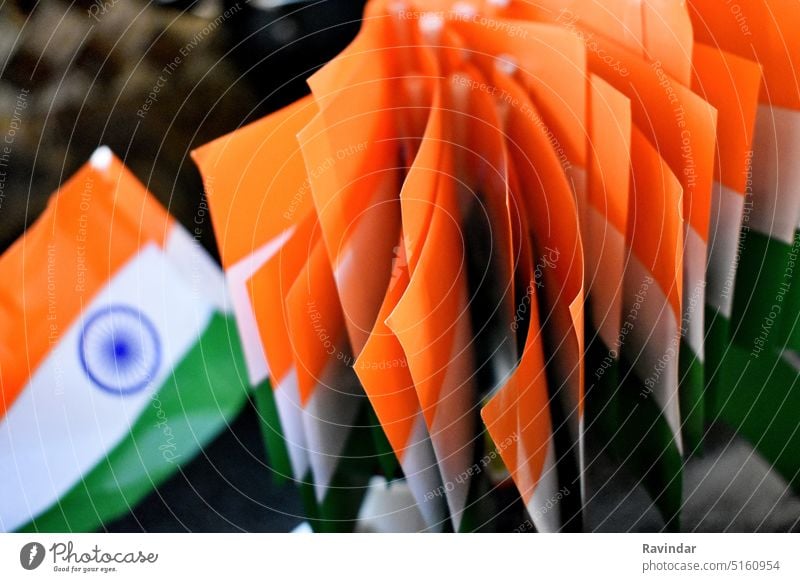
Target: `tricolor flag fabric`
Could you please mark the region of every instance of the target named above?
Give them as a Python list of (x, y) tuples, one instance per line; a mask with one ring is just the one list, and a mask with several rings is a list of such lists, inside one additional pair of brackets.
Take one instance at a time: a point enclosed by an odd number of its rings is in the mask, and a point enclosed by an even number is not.
[[(712, 193), (706, 277), (706, 318), (704, 343), (706, 359), (704, 379), (706, 386), (720, 386), (721, 364), (730, 335), (729, 322), (732, 310), (736, 270), (739, 258), (740, 225), (742, 221), (753, 142), (754, 126), (762, 68), (754, 61), (745, 59), (712, 46), (696, 43), (694, 47), (692, 88), (714, 105), (718, 113), (716, 156), (714, 168), (714, 184)], [(705, 403), (712, 398), (713, 390), (702, 398), (682, 399), (682, 410), (685, 431), (691, 448), (701, 445), (705, 418), (713, 413)]]
[[(679, 515), (681, 500), (681, 455), (683, 451), (680, 430), (679, 381), (679, 355), (681, 347), (680, 316), (685, 299), (683, 293), (684, 229), (682, 191), (679, 181), (665, 160), (642, 132), (634, 127), (631, 133), (631, 203), (626, 241), (630, 252), (626, 266), (623, 299), (626, 339), (621, 351), (623, 363), (620, 375), (619, 438), (625, 443), (622, 453), (626, 462), (633, 461), (635, 472), (644, 482), (669, 525)], [(660, 216), (659, 228), (653, 228), (650, 216)]]
[[(368, 421), (352, 436), (352, 427), (364, 415), (366, 399), (353, 370), (353, 356), (342, 309), (304, 165), (303, 153), (294, 136), (313, 119), (318, 109), (312, 99), (304, 99), (278, 113), (207, 145), (192, 153), (203, 174), (236, 319), (244, 344), (250, 381), (257, 386), (256, 395), (270, 461), (277, 478), (297, 481), (306, 493), (307, 510), (318, 517), (315, 527), (352, 528), (354, 522), (339, 521), (339, 514), (353, 518), (373, 468), (377, 452), (371, 441), (387, 438), (382, 433), (372, 436)], [(350, 469), (339, 469), (339, 459), (351, 455)], [(325, 158), (316, 171), (324, 172), (334, 158)], [(282, 150), (271, 146), (275, 143), (295, 144)], [(367, 446), (358, 453), (354, 447)]]
[[(763, 28), (754, 44), (741, 42), (741, 17), (704, 0), (668, 1), (411, 1), (369, 1), (361, 31), (351, 45), (309, 79), (310, 96), (193, 152), (203, 174), (252, 382), (260, 385), (265, 434), (273, 468), (302, 483), (319, 529), (347, 529), (348, 512), (332, 513), (333, 499), (360, 498), (369, 461), (354, 468), (353, 445), (373, 436), (375, 456), (385, 439), (399, 465), (382, 464), (385, 478), (404, 478), (428, 531), (471, 531), (514, 483), (518, 502), (539, 532), (581, 529), (586, 507), (603, 488), (589, 482), (591, 450), (606, 449), (650, 496), (669, 530), (680, 528), (683, 463), (698, 454), (708, 425), (722, 419), (744, 434), (794, 484), (799, 463), (778, 444), (796, 439), (797, 425), (783, 405), (795, 401), (800, 346), (791, 311), (800, 293), (791, 283), (795, 261), (791, 243), (799, 221), (792, 163), (796, 103), (794, 40), (780, 46), (800, 8), (778, 0), (737, 4)], [(769, 341), (758, 336), (764, 315), (770, 323)], [(765, 311), (765, 295), (775, 291), (775, 308)], [(747, 276), (759, 260), (759, 277)], [(756, 377), (772, 364), (767, 380)]]
[[(279, 155), (266, 144), (291, 139), (312, 117), (317, 107), (306, 98), (276, 115), (202, 148), (193, 154), (204, 175), (207, 194), (237, 323), (245, 348), (248, 376), (262, 402), (261, 409), (274, 419), (280, 413), (280, 424), (270, 423), (276, 434), (266, 433), (267, 443), (274, 469), (286, 477), (303, 478), (310, 465), (299, 408), (300, 397), (296, 370), (289, 351), (288, 359), (284, 353), (290, 344), (287, 318), (283, 314), (283, 299), (303, 266), (303, 262), (293, 261), (291, 255), (282, 261), (279, 250), (295, 241), (299, 254), (311, 247), (320, 235), (303, 222), (313, 211), (299, 148)], [(270, 269), (275, 269), (277, 280), (262, 292), (272, 291), (272, 295), (264, 296), (258, 305), (251, 302), (252, 289), (259, 290), (254, 275), (259, 271), (269, 276)], [(265, 205), (271, 191), (279, 193), (283, 202), (281, 212), (266, 212)], [(260, 340), (260, 325), (268, 326), (264, 335), (269, 345), (275, 345), (270, 366)], [(260, 305), (266, 310), (271, 306), (278, 312), (265, 312), (266, 321), (259, 325), (255, 311)], [(236, 171), (231, 171), (229, 164), (236, 164)], [(209, 169), (218, 167), (220, 171), (212, 173)], [(267, 384), (271, 374), (272, 388)]]
[[(785, 313), (773, 313), (776, 302), (781, 302), (791, 286), (795, 236), (800, 208), (800, 197), (796, 194), (797, 171), (793, 161), (798, 149), (800, 96), (796, 75), (800, 51), (796, 31), (797, 6), (793, 3), (771, 0), (744, 2), (738, 11), (718, 11), (712, 2), (699, 0), (690, 4), (692, 17), (699, 38), (739, 57), (757, 62), (761, 67), (763, 75), (759, 94), (752, 148), (752, 157), (747, 166), (747, 184), (749, 200), (745, 200), (742, 223), (746, 230), (737, 269), (751, 276), (738, 278), (730, 316), (737, 344), (758, 350), (791, 345), (795, 317), (791, 309), (798, 304), (787, 303)], [(706, 23), (713, 16), (714, 25), (710, 31)], [(742, 15), (746, 16), (747, 28), (741, 27)]]
[(184, 465), (237, 414), (249, 393), (239, 339), (235, 331), (221, 271), (193, 237), (171, 217), (104, 146), (52, 198), (45, 212), (0, 259), (0, 275), (5, 282), (0, 293), (0, 472), (3, 476), (3, 493), (0, 497), (0, 527), (5, 531), (92, 531), (134, 507), (145, 495)]
[[(639, 40), (643, 32), (619, 45), (611, 30), (602, 26), (603, 17), (592, 3), (572, 3), (568, 9), (534, 7), (512, 2), (495, 13), (496, 22), (487, 23), (487, 30), (506, 16), (549, 23), (575, 39), (585, 60), (584, 95), (575, 115), (599, 126), (590, 132), (592, 149), (587, 198), (576, 197), (585, 247), (593, 254), (586, 280), (590, 307), (589, 333), (603, 332), (590, 345), (590, 360), (598, 410), (616, 407), (608, 382), (619, 383), (617, 368), (623, 328), (639, 381), (653, 384), (642, 393), (653, 396), (672, 434), (664, 444), (680, 454), (683, 442), (678, 385), (683, 385), (683, 393), (702, 393), (703, 375), (686, 371), (702, 359), (703, 309), (688, 309), (677, 300), (672, 306), (686, 310), (670, 318), (652, 317), (638, 321), (640, 333), (627, 334), (631, 321), (621, 322), (638, 303), (632, 296), (626, 302), (621, 279), (642, 279), (636, 267), (636, 257), (624, 235), (635, 229), (636, 211), (652, 216), (644, 198), (628, 200), (628, 145), (632, 127), (639, 131), (666, 161), (672, 173), (682, 182), (681, 211), (687, 218), (681, 252), (686, 254), (676, 265), (685, 272), (677, 275), (684, 286), (679, 295), (697, 296), (702, 306), (705, 261), (706, 203), (711, 191), (710, 168), (713, 159), (715, 112), (668, 72), (685, 77), (690, 67), (671, 58), (666, 64), (651, 59)], [(689, 19), (662, 5), (657, 16), (670, 22), (679, 38)], [(616, 5), (621, 21), (641, 22), (650, 8)], [(661, 190), (662, 180), (647, 173), (643, 188)], [(658, 248), (660, 253), (671, 256), (677, 250), (671, 243)], [(675, 332), (652, 330), (657, 320), (671, 329), (677, 323)], [(508, 20), (502, 28), (508, 31), (526, 21)], [(646, 431), (635, 437), (633, 443), (648, 439)], [(685, 344), (681, 351), (673, 343), (675, 337)], [(636, 469), (649, 472), (650, 461)], [(617, 396), (624, 399), (631, 397), (624, 391)], [(619, 278), (616, 282), (609, 280), (615, 272)], [(625, 457), (637, 456), (627, 450)], [(644, 36), (652, 40), (656, 32)], [(692, 153), (688, 163), (685, 151)]]
[(734, 11), (719, 11), (712, 2), (693, 0), (689, 6), (696, 37), (745, 61), (756, 63), (761, 71), (760, 86), (755, 97), (751, 88), (743, 91), (739, 103), (742, 111), (734, 126), (751, 144), (744, 161), (728, 161), (730, 173), (736, 172), (744, 196), (740, 201), (727, 195), (728, 204), (720, 203), (719, 230), (740, 233), (735, 249), (723, 244), (729, 258), (723, 285), (723, 301), (714, 309), (715, 322), (708, 333), (719, 339), (718, 365), (708, 375), (707, 418), (723, 421), (750, 440), (758, 451), (779, 470), (790, 486), (797, 489), (800, 464), (789, 451), (798, 444), (797, 416), (799, 367), (797, 358), (798, 286), (794, 278), (798, 248), (797, 228), (798, 208), (796, 165), (794, 161), (798, 148), (797, 116), (800, 103), (797, 80), (799, 56), (796, 29), (800, 8), (794, 3), (769, 0), (744, 2)]

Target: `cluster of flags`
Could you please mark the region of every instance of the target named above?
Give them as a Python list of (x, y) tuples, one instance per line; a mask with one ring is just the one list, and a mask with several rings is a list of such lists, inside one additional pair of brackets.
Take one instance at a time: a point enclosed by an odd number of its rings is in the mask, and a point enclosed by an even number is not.
[[(313, 488), (319, 506), (340, 490), (333, 483), (352, 458), (346, 451), (360, 407), (372, 409), (429, 529), (469, 529), (480, 516), (469, 515), (510, 477), (539, 532), (577, 528), (588, 496), (586, 438), (595, 438), (644, 485), (670, 528), (680, 527), (682, 465), (701, 449), (708, 425), (723, 420), (748, 439), (794, 485), (800, 462), (791, 445), (798, 437), (795, 334), (794, 235), (800, 217), (792, 157), (798, 152), (800, 95), (797, 76), (800, 47), (793, 29), (800, 7), (780, 0), (749, 0), (730, 6), (708, 1), (453, 1), (373, 0), (367, 5), (361, 31), (350, 46), (308, 80), (312, 95), (194, 152), (207, 184), (211, 211), (247, 352), (251, 383), (265, 385), (267, 432), (280, 433), (271, 456), (287, 458), (286, 473)], [(488, 452), (500, 456), (506, 474), (482, 462)]]
[(5, 529), (88, 529), (121, 512), (187, 460), (238, 410), (252, 385), (274, 477), (299, 484), (312, 528), (320, 532), (352, 529), (372, 476), (404, 480), (427, 531), (470, 531), (502, 512), (510, 489), (537, 532), (579, 529), (591, 489), (589, 448), (607, 450), (647, 491), (670, 529), (680, 528), (683, 465), (701, 453), (707, 427), (723, 421), (747, 439), (795, 489), (800, 471), (800, 285), (793, 280), (800, 250), (800, 179), (792, 159), (800, 153), (800, 6), (787, 0), (684, 0), (480, 0), (370, 0), (357, 39), (309, 79), (311, 95), (192, 152), (203, 176), (225, 275), (104, 148), (56, 194), (44, 215), (0, 261), (4, 281), (0, 332), (0, 473), (10, 488), (0, 501), (0, 524)]

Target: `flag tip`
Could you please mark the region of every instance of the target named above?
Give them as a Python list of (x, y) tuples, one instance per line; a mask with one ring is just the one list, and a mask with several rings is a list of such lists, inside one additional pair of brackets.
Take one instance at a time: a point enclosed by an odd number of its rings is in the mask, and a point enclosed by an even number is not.
[(419, 26), (420, 30), (429, 42), (438, 41), (438, 35), (444, 27), (444, 21), (441, 15), (437, 13), (427, 12), (419, 19)]
[(90, 158), (90, 164), (96, 169), (102, 171), (106, 170), (110, 167), (113, 157), (113, 151), (107, 146), (99, 146), (93, 153)]
[(496, 70), (502, 74), (509, 76), (514, 76), (518, 68), (516, 60), (513, 56), (506, 54), (502, 54), (497, 57), (495, 64)]
[(462, 18), (467, 19), (471, 18), (477, 15), (477, 9), (474, 5), (469, 2), (464, 1), (460, 1), (453, 4), (452, 8), (452, 12), (458, 16)]

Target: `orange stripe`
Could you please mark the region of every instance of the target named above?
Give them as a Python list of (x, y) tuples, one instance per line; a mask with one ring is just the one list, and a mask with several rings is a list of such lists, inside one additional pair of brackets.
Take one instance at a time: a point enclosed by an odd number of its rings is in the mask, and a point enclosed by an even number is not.
[(761, 68), (757, 63), (720, 50), (716, 48), (697, 43), (695, 47), (692, 88), (718, 110), (717, 137), (717, 162), (715, 166), (715, 179), (739, 193), (744, 193), (747, 183), (749, 156), (751, 152), (761, 78)]
[(537, 2), (513, 2), (505, 14), (510, 17), (557, 24), (571, 30), (579, 29), (590, 43), (598, 34), (614, 40), (636, 54), (651, 60), (660, 60), (666, 70), (687, 85), (689, 81), (693, 38), (691, 23), (684, 4), (676, 0), (605, 0), (601, 3), (596, 0), (574, 0), (566, 3), (562, 0), (537, 0)]
[[(515, 374), (486, 404), (481, 410), (481, 417), (496, 448), (515, 483), (520, 493), (527, 488), (521, 477), (518, 455), (519, 429), (518, 415), (519, 399)], [(502, 447), (498, 443), (509, 443)]]
[[(403, 348), (397, 338), (385, 322), (406, 290), (409, 280), (408, 267), (401, 263), (396, 263), (394, 273), (374, 327), (361, 353), (356, 360), (354, 368), (396, 455), (402, 460), (417, 416), (420, 412), (420, 405)], [(403, 244), (400, 238), (398, 246)]]
[[(521, 241), (520, 258), (517, 274), (530, 302), (526, 311), (529, 316), (522, 356), (517, 368), (507, 382), (489, 400), (481, 411), (481, 416), (495, 445), (525, 502), (530, 501), (544, 466), (548, 444), (552, 433), (541, 326), (538, 315), (539, 309), (535, 286), (530, 284), (535, 277), (530, 236)], [(514, 168), (511, 164), (512, 195), (521, 192)], [(519, 459), (519, 442), (531, 453), (528, 459)], [(525, 232), (529, 231), (528, 215), (523, 213), (520, 217), (521, 224)], [(524, 201), (518, 200), (521, 208)], [(515, 328), (521, 322), (515, 322)]]
[[(397, 456), (402, 459), (421, 404), (412, 378), (408, 359), (400, 341), (387, 324), (390, 317), (408, 288), (410, 273), (416, 269), (429, 229), (437, 185), (442, 143), (441, 86), (436, 80), (437, 74), (427, 75), (421, 74), (424, 68), (436, 74), (437, 64), (430, 50), (425, 48), (408, 49), (412, 60), (425, 64), (418, 73), (411, 72), (404, 79), (415, 83), (419, 91), (419, 95), (408, 95), (408, 101), (399, 112), (398, 126), (405, 129), (406, 146), (414, 158), (400, 191), (403, 231), (396, 246), (391, 279), (371, 334), (355, 364), (355, 370)], [(395, 25), (407, 27), (418, 23), (395, 19)], [(416, 31), (409, 29), (406, 34), (410, 38), (416, 37)]]
[(691, 21), (684, 1), (676, 0), (641, 0), (645, 56), (652, 61), (660, 61), (667, 72), (682, 84), (688, 86), (691, 78), (693, 46), (693, 33)]
[(398, 92), (391, 91), (386, 79), (397, 75), (397, 67), (394, 63), (401, 50), (384, 46), (389, 23), (384, 19), (366, 21), (358, 37), (344, 52), (308, 80), (321, 112), (300, 132), (300, 139), (323, 234), (334, 269), (346, 251), (347, 242), (374, 197), (368, 194), (384, 188), (387, 181), (399, 184), (398, 165), (400, 144), (396, 134), (395, 110), (402, 102)]
[[(525, 502), (530, 501), (543, 470), (552, 431), (544, 356), (536, 296), (535, 292), (530, 295), (530, 325), (522, 357), (518, 367), (508, 381), (483, 407), (481, 415), (489, 433)], [(517, 442), (521, 442), (529, 458), (519, 459)], [(534, 275), (529, 264), (528, 275), (532, 279)]]
[(301, 404), (305, 406), (319, 384), (328, 365), (339, 361), (343, 367), (348, 365), (351, 357), (341, 306), (323, 240), (318, 240), (303, 269), (298, 276), (285, 299), (288, 318), (288, 327), (296, 365)]
[(515, 30), (514, 34), (493, 30), (474, 22), (456, 19), (447, 23), (464, 38), (466, 46), (472, 48), (471, 59), (486, 73), (494, 69), (497, 55), (509, 54), (516, 58), (519, 66), (520, 82), (527, 87), (540, 109), (546, 125), (563, 139), (562, 145), (572, 163), (584, 167), (586, 162), (586, 137), (585, 120), (587, 97), (586, 51), (579, 39), (568, 31), (559, 27), (522, 21), (495, 21), (495, 26), (507, 26), (507, 30)]
[(426, 198), (432, 209), (429, 229), (422, 246), (419, 261), (402, 298), (386, 322), (397, 336), (404, 348), (421, 406), (429, 428), (433, 425), (443, 385), (449, 369), (460, 370), (470, 367), (471, 352), (468, 348), (455, 355), (453, 353), (457, 329), (470, 314), (461, 310), (466, 293), (466, 268), (460, 214), (456, 200), (451, 151), (449, 147), (443, 147), (435, 199), (429, 192), (420, 191), (417, 195)]
[(211, 213), (212, 220), (224, 266), (228, 268), (303, 219), (313, 207), (313, 200), (306, 181), (306, 169), (295, 135), (312, 119), (317, 107), (309, 96), (279, 111), (193, 151), (192, 156), (202, 173)]
[[(399, 141), (388, 137), (388, 126), (393, 126), (388, 110), (377, 113), (355, 114), (338, 125), (325, 127), (323, 117), (319, 114), (300, 134), (316, 208), (319, 213), (319, 223), (332, 268), (337, 273), (336, 282), (352, 345), (356, 355), (362, 349), (369, 329), (374, 325), (389, 277), (392, 244), (400, 231), (400, 204), (398, 198), (401, 180), (399, 161)], [(377, 129), (373, 123), (376, 117), (382, 118), (386, 129)]]
[(649, 269), (668, 298), (676, 319), (680, 317), (681, 307), (683, 240), (683, 223), (681, 219), (681, 198), (682, 192), (680, 184), (670, 169), (655, 149), (638, 129), (634, 128), (632, 133), (631, 150), (631, 185), (630, 190), (631, 202), (627, 240), (629, 246), (645, 267)]
[[(631, 113), (629, 100), (599, 77), (592, 75), (590, 79), (591, 102), (589, 119), (590, 145), (588, 177), (588, 202), (604, 216), (619, 232), (624, 234), (627, 228), (628, 196), (630, 172)], [(593, 241), (585, 241), (591, 245)]]
[(539, 118), (538, 109), (518, 84), (502, 75), (497, 75), (494, 82), (518, 104), (508, 110), (507, 138), (509, 149), (521, 182), (526, 187), (525, 195), (528, 199), (526, 206), (529, 212), (528, 221), (539, 253), (546, 253), (545, 247), (556, 249), (561, 257), (552, 269), (558, 280), (558, 294), (560, 301), (569, 303), (581, 292), (583, 273), (583, 256), (578, 226), (576, 202), (562, 166), (545, 133), (535, 120)]
[(739, 0), (733, 5), (722, 7), (719, 0), (689, 0), (688, 5), (694, 28), (695, 40), (714, 46), (762, 64), (763, 70), (762, 88), (760, 98), (761, 102), (792, 109), (800, 109), (800, 8), (795, 0)]
[(536, 120), (540, 118), (537, 108), (517, 82), (498, 74), (495, 81), (516, 104), (508, 110), (507, 136), (508, 146), (521, 183), (529, 200), (526, 206), (529, 211), (528, 219), (536, 251), (539, 257), (557, 254), (555, 259), (537, 274), (537, 280), (544, 285), (548, 308), (554, 313), (549, 326), (556, 334), (565, 333), (564, 337), (553, 337), (553, 345), (558, 346), (556, 359), (577, 383), (577, 394), (569, 394), (577, 406), (579, 415), (583, 413), (584, 364), (583, 359), (583, 291), (584, 259), (575, 198), (558, 157), (541, 125)]
[(93, 298), (144, 243), (150, 241), (162, 244), (174, 221), (118, 159), (113, 158), (109, 167), (101, 171), (87, 163), (58, 190), (41, 216), (0, 259), (0, 277), (5, 282), (0, 289), (0, 303), (3, 307), (3, 321), (0, 327), (0, 377), (2, 393), (0, 416), (4, 415), (40, 364)]
[(570, 28), (580, 26), (590, 29), (594, 33), (604, 34), (622, 40), (633, 50), (641, 51), (643, 47), (643, 21), (641, 5), (634, 0), (604, 0), (601, 4), (595, 0), (572, 0), (568, 2), (561, 0), (538, 0), (534, 2), (516, 1), (510, 3), (508, 10), (504, 13), (506, 17), (540, 22), (555, 23)]
[(428, 231), (433, 211), (432, 198), (436, 191), (442, 147), (443, 131), (441, 97), (441, 83), (432, 83), (435, 87), (432, 96), (428, 119), (418, 153), (403, 183), (400, 194), (401, 204), (401, 215), (405, 249), (410, 271), (414, 272)]
[(520, 210), (510, 198), (508, 167), (510, 163), (496, 100), (488, 91), (472, 90), (467, 87), (486, 85), (491, 82), (479, 69), (466, 62), (461, 65), (460, 70), (449, 76), (446, 86), (455, 101), (452, 106), (451, 123), (456, 128), (453, 147), (456, 173), (460, 182), (458, 186), (458, 195), (461, 208), (470, 208), (479, 215), (478, 222), (485, 223), (489, 228), (491, 256), (480, 262), (479, 270), (490, 270), (501, 283), (496, 307), (500, 322), (510, 322), (514, 315), (515, 282), (513, 276), (515, 269), (514, 261), (518, 259), (520, 250), (512, 234), (513, 230), (520, 231), (519, 214)]
[[(543, 351), (540, 340), (535, 337), (532, 342), (527, 344), (519, 367), (512, 380), (515, 384), (518, 398), (517, 417), (519, 438), (528, 457), (519, 460), (519, 478), (515, 480), (526, 504), (529, 502), (541, 477), (545, 463), (552, 430)], [(537, 324), (536, 335), (540, 332)]]
[(611, 59), (624, 63), (630, 74), (623, 77), (597, 53), (590, 51), (590, 70), (603, 78), (618, 90), (630, 98), (634, 123), (656, 148), (681, 182), (684, 191), (683, 208), (684, 216), (703, 240), (707, 240), (710, 217), (711, 196), (716, 140), (716, 110), (686, 87), (669, 77), (664, 70), (647, 62), (612, 42), (598, 38), (597, 43)]
[(286, 310), (285, 299), (307, 262), (319, 238), (319, 227), (315, 212), (310, 212), (284, 247), (261, 267), (247, 283), (248, 290), (260, 337), (273, 381), (273, 388), (276, 388), (290, 370), (294, 362), (294, 354), (288, 328), (289, 315)]

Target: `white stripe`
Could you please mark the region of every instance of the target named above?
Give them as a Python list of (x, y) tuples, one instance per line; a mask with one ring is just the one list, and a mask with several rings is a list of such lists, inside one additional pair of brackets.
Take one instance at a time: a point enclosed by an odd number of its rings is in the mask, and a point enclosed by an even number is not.
[[(443, 382), (430, 433), (455, 531), (459, 530), (468, 493), (471, 477), (467, 471), (473, 462), (475, 420), (472, 413), (475, 404), (474, 367), (470, 350), (471, 331), (469, 321), (462, 315), (455, 324), (456, 330), (451, 354)], [(463, 314), (468, 313), (463, 307), (458, 313)], [(460, 305), (464, 306), (467, 302), (462, 298)]]
[(781, 357), (791, 366), (796, 370), (800, 371), (800, 354), (794, 351), (790, 350), (785, 350), (781, 353)]
[(201, 245), (182, 225), (176, 223), (171, 229), (165, 244), (165, 253), (171, 259), (177, 270), (184, 278), (191, 288), (193, 292), (205, 294), (216, 308), (223, 313), (227, 313), (231, 311), (230, 297), (228, 296), (223, 272)]
[(591, 321), (607, 348), (618, 350), (621, 323), (624, 267), (626, 247), (625, 236), (598, 211), (591, 206), (587, 211), (587, 216), (590, 242), (583, 248), (586, 255), (586, 281), (591, 300)]
[(704, 335), (705, 275), (707, 260), (707, 244), (689, 224), (685, 222), (684, 260), (683, 267), (682, 331), (688, 345), (701, 363), (704, 359), (703, 339)]
[[(174, 367), (197, 341), (200, 333), (207, 325), (212, 313), (212, 307), (205, 297), (191, 291), (159, 248), (149, 244), (122, 269), (84, 310), (84, 316), (71, 325), (53, 351), (35, 373), (0, 425), (0, 474), (3, 480), (3, 489), (0, 498), (0, 520), (4, 530), (16, 529), (45, 510), (66, 493), (122, 440), (156, 391), (172, 372)], [(107, 391), (89, 377), (80, 360), (82, 332), (106, 314), (108, 305), (129, 306), (139, 311), (154, 326), (160, 347), (161, 358), (146, 384), (140, 389), (124, 395)]]
[(399, 480), (388, 483), (384, 477), (374, 476), (370, 481), (358, 517), (356, 531), (360, 533), (416, 533), (426, 530), (426, 525), (415, 502), (410, 488), (406, 482)]
[[(680, 336), (677, 318), (664, 292), (648, 270), (635, 255), (631, 255), (627, 267), (625, 286), (625, 302), (626, 312), (636, 316), (627, 342), (637, 376), (645, 383), (645, 389), (651, 390), (654, 399), (661, 409), (675, 437), (678, 448), (682, 453), (678, 388), (679, 364), (679, 340)], [(636, 297), (647, 281), (645, 299), (639, 303)]]
[[(392, 271), (393, 248), (397, 243), (399, 235), (399, 222), (395, 221), (394, 215), (399, 213), (399, 207), (394, 199), (397, 195), (397, 175), (393, 172), (387, 172), (382, 184), (378, 185), (376, 193), (357, 219), (357, 225), (345, 244), (346, 250), (338, 263), (334, 275), (354, 355), (360, 354), (378, 315)], [(386, 228), (387, 224), (397, 225), (393, 231)]]
[(316, 497), (319, 502), (323, 501), (340, 460), (357, 414), (359, 405), (365, 396), (355, 373), (338, 359), (329, 362), (322, 374), (320, 381), (306, 405), (302, 418), (304, 427)]
[(731, 318), (734, 281), (738, 262), (738, 249), (744, 201), (743, 195), (715, 181), (713, 191), (712, 209), (709, 238), (707, 277), (706, 303), (715, 308), (726, 318)]
[[(543, 533), (555, 533), (561, 528), (561, 521), (560, 509), (558, 505), (560, 501), (558, 484), (559, 484), (555, 461), (556, 456), (553, 442), (550, 438), (542, 471), (532, 495), (526, 505), (527, 509), (538, 532)], [(519, 439), (518, 450), (519, 467), (527, 467), (527, 463), (523, 464), (527, 459), (527, 453), (524, 448), (523, 439)]]
[(420, 412), (414, 422), (410, 436), (400, 462), (404, 475), (429, 531), (441, 531), (446, 515), (443, 497), (440, 490), (442, 483), (431, 441), (423, 416)]
[(291, 464), (295, 480), (300, 481), (304, 479), (309, 466), (308, 454), (302, 418), (304, 413), (301, 407), (296, 369), (293, 365), (291, 369), (283, 379), (275, 382), (274, 396), (283, 434)]
[(258, 326), (247, 288), (247, 283), (258, 270), (285, 245), (294, 232), (296, 227), (292, 226), (226, 270), (226, 277), (247, 366), (250, 385), (256, 386), (265, 380), (269, 374), (269, 369), (260, 338)]
[(800, 166), (797, 162), (800, 157), (800, 112), (783, 108), (766, 105), (759, 105), (757, 114), (753, 148), (753, 209), (749, 219), (749, 226), (762, 233), (791, 245), (800, 213)]

